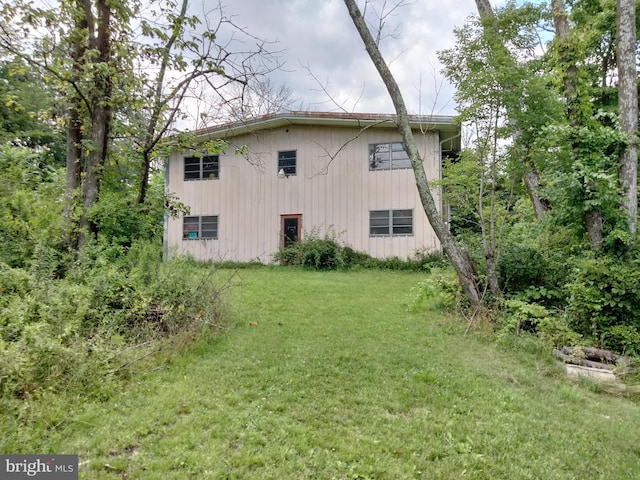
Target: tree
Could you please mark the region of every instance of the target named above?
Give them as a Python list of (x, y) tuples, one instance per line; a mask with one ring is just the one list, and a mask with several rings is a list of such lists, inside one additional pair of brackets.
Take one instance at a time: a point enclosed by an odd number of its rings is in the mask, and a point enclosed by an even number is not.
[[(488, 58), (492, 58), (504, 63), (506, 68), (519, 68), (518, 63), (506, 46), (506, 40), (501, 36), (502, 32), (495, 13), (488, 0), (476, 0), (476, 4), (483, 30), (490, 42), (490, 47), (493, 52)], [(534, 157), (528, 154), (530, 150), (523, 141), (521, 135), (524, 130), (520, 128), (515, 128), (513, 133), (514, 137), (514, 142), (523, 144), (521, 162), (524, 167), (523, 176), (523, 181), (527, 189), (537, 219), (540, 220), (549, 208), (548, 202), (541, 198), (539, 193), (541, 181)], [(510, 104), (505, 104), (509, 117), (517, 117), (522, 108), (520, 101)], [(515, 91), (522, 90), (512, 83), (511, 87), (516, 87)], [(503, 79), (510, 78), (506, 75)], [(447, 57), (441, 56), (441, 60)]]
[[(626, 105), (636, 105), (636, 110), (626, 115), (627, 123), (636, 117), (636, 123), (623, 128), (628, 137), (626, 141), (616, 134), (616, 119), (607, 113), (617, 113), (622, 123), (623, 109), (615, 105), (615, 88), (611, 83), (616, 62), (620, 71), (635, 75), (635, 40), (627, 44), (629, 53), (624, 61), (616, 52), (621, 48), (620, 39), (616, 39), (615, 6), (611, 0), (572, 2), (570, 13), (562, 0), (551, 0), (551, 14), (555, 35), (549, 50), (537, 61), (546, 71), (531, 72), (535, 76), (546, 75), (551, 80), (549, 87), (556, 89), (559, 97), (564, 99), (565, 114), (561, 117), (551, 116), (538, 130), (538, 138), (528, 144), (528, 150), (537, 142), (536, 160), (531, 162), (538, 177), (537, 185), (545, 185), (542, 190), (547, 203), (556, 210), (556, 218), (563, 217), (577, 228), (575, 218), (582, 218), (581, 226), (587, 234), (591, 247), (596, 251), (620, 241), (627, 243), (635, 237), (637, 210), (637, 174), (632, 171), (638, 160), (632, 132), (637, 128), (637, 100), (627, 99)], [(566, 162), (555, 158), (543, 165), (542, 159), (549, 158), (548, 151), (559, 147), (543, 140), (540, 132), (548, 128), (557, 129), (548, 136), (558, 141), (568, 142), (570, 149), (566, 150)], [(487, 0), (476, 1), (486, 34), (490, 28), (499, 36), (505, 34), (495, 25), (496, 14)], [(616, 185), (610, 182), (612, 172), (619, 162), (618, 183), (627, 196), (625, 202), (614, 201)], [(627, 29), (635, 25), (635, 6), (622, 13), (618, 7), (618, 21), (628, 19)], [(622, 234), (618, 212), (622, 207), (626, 212), (626, 234)], [(628, 95), (636, 90), (636, 77), (626, 80)], [(507, 38), (494, 46), (494, 52), (505, 51)], [(508, 79), (500, 86), (508, 92), (513, 86)], [(565, 189), (564, 195), (549, 188), (552, 184)], [(519, 114), (515, 109), (508, 114), (510, 121)], [(523, 132), (533, 117), (524, 118)], [(615, 157), (617, 151), (623, 149), (619, 161)], [(635, 161), (628, 159), (626, 155), (637, 157)], [(621, 148), (625, 143), (629, 143), (629, 149)], [(573, 192), (571, 197), (566, 195), (566, 191)], [(635, 32), (630, 33), (630, 38), (635, 38)], [(560, 137), (555, 134), (564, 131)], [(508, 4), (503, 11), (511, 8)], [(622, 76), (618, 75), (622, 86)]]
[[(541, 197), (538, 158), (532, 147), (535, 136), (544, 123), (557, 114), (557, 104), (548, 91), (545, 78), (539, 74), (533, 61), (539, 38), (533, 33), (541, 15), (540, 8), (530, 6), (519, 8), (506, 7), (498, 15), (492, 11), (489, 17), (470, 19), (464, 28), (455, 28), (455, 47), (438, 53), (445, 75), (456, 88), (455, 98), (459, 111), (459, 119), (472, 134), (467, 143), (468, 151), (462, 153), (461, 163), (476, 162), (473, 179), (464, 179), (457, 175), (450, 175), (458, 169), (453, 164), (445, 169), (445, 192), (451, 199), (451, 206), (457, 210), (466, 212), (466, 220), (472, 222), (473, 228), (468, 232), (454, 230), (455, 235), (467, 235), (467, 245), (482, 245), (482, 253), (476, 254), (478, 270), (485, 270), (488, 285), (494, 297), (502, 296), (497, 274), (497, 265), (500, 260), (501, 236), (515, 197), (512, 193), (520, 183), (524, 183), (539, 221), (548, 209), (548, 203)], [(458, 179), (464, 184), (463, 192), (458, 192)], [(470, 240), (467, 233), (480, 235)], [(470, 192), (475, 192), (473, 198), (469, 198)], [(461, 206), (459, 199), (467, 203)]]
[(32, 71), (29, 66), (21, 62), (8, 61), (0, 63), (0, 142), (7, 142), (18, 143), (29, 147), (46, 149), (49, 154), (46, 158), (50, 164), (64, 164), (64, 141), (60, 137), (60, 131), (57, 127), (54, 120), (54, 104), (52, 94), (43, 83), (36, 72)]
[(621, 130), (627, 135), (629, 144), (620, 153), (620, 177), (623, 193), (623, 204), (626, 214), (630, 236), (630, 244), (633, 245), (637, 233), (638, 199), (637, 175), (638, 151), (637, 141), (638, 119), (638, 108), (636, 52), (636, 2), (632, 0), (617, 0), (617, 55), (618, 77), (618, 101)]
[[(107, 156), (114, 106), (112, 95), (116, 73), (125, 70), (126, 38), (131, 11), (126, 4), (111, 4), (105, 0), (61, 1), (59, 9), (40, 9), (18, 0), (12, 4), (7, 4), (2, 13), (5, 26), (0, 35), (0, 48), (39, 69), (66, 105), (67, 155), (67, 210), (69, 224), (78, 228), (71, 228), (67, 237), (69, 245), (73, 247), (81, 246), (87, 239), (96, 234), (96, 226), (90, 219), (89, 212), (98, 199), (101, 176)], [(16, 36), (16, 31), (27, 32), (32, 35), (44, 28), (52, 33), (41, 38), (33, 38), (29, 45)], [(80, 215), (76, 219), (72, 214), (76, 200), (80, 206)], [(119, 43), (119, 49), (113, 49), (114, 37)], [(58, 29), (49, 29), (54, 23)]]
[(469, 257), (465, 255), (456, 243), (448, 230), (435, 202), (428, 183), (422, 160), (418, 151), (409, 122), (408, 112), (401, 92), (378, 47), (376, 40), (371, 33), (355, 0), (343, 0), (346, 6), (350, 16), (364, 44), (366, 50), (384, 83), (395, 107), (399, 132), (402, 136), (414, 173), (419, 194), (425, 212), (433, 229), (441, 243), (442, 247), (452, 264), (465, 294), (472, 305), (477, 306), (481, 301), (481, 293), (476, 281), (474, 269)]
[[(245, 108), (252, 108), (260, 97), (254, 93), (256, 88), (267, 84), (263, 76), (279, 66), (277, 57), (270, 52), (265, 41), (257, 38), (237, 27), (231, 18), (226, 17), (221, 1), (200, 16), (190, 12), (190, 0), (181, 0), (176, 4), (169, 2), (159, 2), (157, 14), (153, 21), (147, 20), (142, 21), (142, 29), (147, 41), (137, 44), (138, 57), (147, 59), (155, 68), (140, 68), (135, 90), (142, 93), (134, 97), (135, 103), (143, 113), (126, 133), (135, 139), (135, 149), (141, 157), (142, 169), (138, 198), (140, 205), (145, 200), (151, 164), (165, 148), (161, 141), (169, 133), (174, 134), (174, 141), (184, 140), (183, 148), (190, 148), (188, 136), (177, 136), (176, 123), (184, 118), (184, 107), (204, 109), (196, 119), (198, 123), (207, 116), (210, 108), (218, 108), (222, 105), (241, 105)], [(253, 45), (249, 50), (244, 46), (245, 42)]]
[(189, 148), (189, 135), (174, 135), (172, 145), (163, 144), (163, 139), (176, 131), (177, 122), (182, 120), (186, 104), (195, 105), (202, 89), (210, 89), (223, 98), (232, 84), (247, 85), (250, 79), (275, 67), (276, 62), (259, 39), (246, 34), (253, 46), (247, 50), (236, 36), (243, 33), (224, 14), (220, 3), (212, 10), (200, 15), (189, 13), (189, 0), (167, 1), (152, 0), (143, 5), (136, 0), (115, 3), (104, 0), (62, 0), (57, 8), (39, 8), (23, 0), (13, 0), (0, 11), (0, 49), (28, 63), (41, 72), (56, 92), (66, 130), (67, 202), (68, 245), (75, 249), (96, 236), (99, 226), (92, 219), (92, 210), (99, 199), (102, 180), (116, 146), (120, 154), (129, 150), (128, 160), (138, 166), (137, 178), (121, 179), (124, 184), (136, 183), (138, 187), (137, 204), (145, 203), (152, 162), (169, 148)]

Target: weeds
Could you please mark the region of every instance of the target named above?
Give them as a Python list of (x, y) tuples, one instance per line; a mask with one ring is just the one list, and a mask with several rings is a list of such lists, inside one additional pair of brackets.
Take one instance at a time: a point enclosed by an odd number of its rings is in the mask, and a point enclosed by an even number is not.
[(61, 393), (101, 398), (110, 393), (111, 382), (127, 376), (130, 369), (146, 362), (170, 344), (217, 331), (226, 325), (225, 308), (223, 296), (229, 280), (228, 272), (221, 276), (219, 270), (183, 259), (176, 259), (169, 263), (163, 263), (157, 247), (151, 244), (139, 244), (128, 250), (96, 247), (86, 256), (70, 266), (66, 279), (58, 278), (50, 272), (57, 270), (57, 258), (42, 256), (38, 265), (34, 263), (29, 271), (0, 266), (0, 288), (3, 293), (0, 302), (0, 397), (5, 411), (19, 415), (24, 408), (23, 402), (50, 394)]

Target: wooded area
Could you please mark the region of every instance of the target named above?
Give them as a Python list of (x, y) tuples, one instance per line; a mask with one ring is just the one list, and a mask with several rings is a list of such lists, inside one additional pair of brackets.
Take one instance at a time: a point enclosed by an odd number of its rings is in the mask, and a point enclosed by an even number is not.
[(639, 289), (635, 285), (639, 263), (637, 245), (637, 140), (638, 104), (636, 3), (632, 1), (588, 0), (517, 5), (513, 1), (495, 10), (487, 0), (477, 0), (478, 16), (455, 30), (458, 45), (440, 54), (446, 76), (456, 87), (461, 120), (471, 132), (469, 147), (446, 165), (441, 186), (451, 211), (451, 229), (444, 228), (443, 218), (436, 210), (410, 131), (406, 130), (407, 112), (403, 97), (379, 50), (380, 32), (371, 32), (367, 21), (354, 0), (344, 0), (352, 20), (393, 101), (426, 212), (459, 279), (465, 295), (476, 312), (480, 306), (506, 307), (516, 327), (527, 314), (531, 330), (559, 337), (570, 332), (585, 341), (623, 351), (637, 351), (640, 345)]

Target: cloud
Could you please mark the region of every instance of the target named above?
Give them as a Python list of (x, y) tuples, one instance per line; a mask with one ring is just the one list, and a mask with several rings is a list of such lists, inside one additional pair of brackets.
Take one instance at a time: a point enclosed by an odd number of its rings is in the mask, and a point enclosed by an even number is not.
[[(271, 50), (281, 50), (282, 69), (271, 75), (273, 81), (287, 85), (307, 109), (336, 110), (336, 106), (322, 89), (322, 85), (347, 111), (392, 113), (393, 108), (383, 85), (369, 58), (341, 0), (235, 0), (224, 6), (225, 13), (251, 34), (271, 42)], [(383, 40), (382, 51), (399, 83), (410, 111), (416, 113), (454, 114), (453, 89), (443, 81), (436, 52), (454, 46), (453, 28), (464, 24), (466, 18), (476, 12), (475, 3), (470, 0), (418, 0), (397, 10), (396, 14), (388, 19), (389, 27), (397, 30), (397, 35)]]

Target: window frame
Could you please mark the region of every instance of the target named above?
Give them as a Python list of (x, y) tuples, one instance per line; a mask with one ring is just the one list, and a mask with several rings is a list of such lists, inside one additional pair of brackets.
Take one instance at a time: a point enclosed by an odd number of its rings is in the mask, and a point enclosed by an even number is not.
[[(220, 175), (220, 160), (219, 155), (215, 155), (193, 156), (183, 157), (183, 177), (184, 181), (189, 181), (210, 180), (219, 179)], [(197, 165), (197, 169), (193, 168), (187, 169), (188, 162), (192, 167)], [(197, 177), (193, 175), (197, 173)]]
[[(413, 209), (390, 209), (386, 210), (369, 210), (369, 237), (375, 237), (402, 236), (414, 236), (414, 222)], [(409, 218), (409, 222), (405, 221)]]
[[(219, 232), (219, 215), (185, 215), (183, 218), (183, 228), (182, 240), (217, 240)], [(192, 227), (189, 231), (186, 228), (188, 221)], [(197, 230), (193, 229), (195, 221), (197, 221)]]
[[(277, 152), (277, 173), (283, 170), (286, 176), (297, 176), (297, 150), (293, 150), (281, 150)], [(284, 164), (280, 162), (285, 161), (291, 162), (292, 159), (294, 165), (288, 164)], [(293, 157), (289, 156), (284, 156), (287, 154), (293, 154)]]
[[(410, 160), (403, 142), (380, 142), (369, 144), (369, 154), (368, 159), (369, 171), (383, 171), (407, 169), (412, 168)], [(386, 151), (384, 152), (376, 152), (376, 148), (381, 146), (386, 146)], [(387, 158), (379, 160), (376, 157), (376, 156), (386, 152)], [(402, 152), (403, 156), (397, 156), (397, 152)], [(378, 166), (378, 163), (388, 166), (384, 167)], [(396, 154), (397, 158), (394, 158), (394, 151)]]

